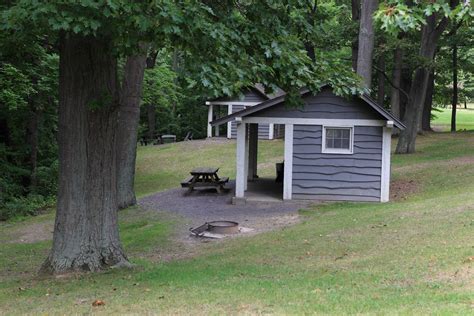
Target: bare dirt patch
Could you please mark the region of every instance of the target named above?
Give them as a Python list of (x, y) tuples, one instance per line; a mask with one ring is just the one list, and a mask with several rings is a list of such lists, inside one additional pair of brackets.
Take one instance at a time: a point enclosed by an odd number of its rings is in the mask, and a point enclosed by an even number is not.
[(392, 182), (391, 181), (390, 188), (390, 200), (394, 201), (395, 200), (406, 200), (409, 196), (417, 193), (421, 191), (421, 184), (414, 180), (403, 179), (399, 179)]
[(47, 240), (52, 240), (53, 232), (53, 225), (54, 225), (52, 221), (47, 221), (47, 222), (28, 224), (30, 225), (25, 225), (19, 228), (11, 233), (12, 237), (8, 242), (11, 243), (24, 243), (22, 244), (34, 243)]
[(448, 271), (444, 271), (428, 277), (428, 282), (439, 282), (459, 285), (464, 284), (470, 288), (474, 288), (474, 263), (466, 263), (458, 268), (459, 269)]

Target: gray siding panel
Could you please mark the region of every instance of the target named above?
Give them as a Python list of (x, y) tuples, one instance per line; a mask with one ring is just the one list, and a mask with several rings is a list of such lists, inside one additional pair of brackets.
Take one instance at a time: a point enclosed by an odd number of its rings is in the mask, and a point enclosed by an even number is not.
[(302, 125), (295, 125), (294, 129), (293, 160), (293, 182), (292, 187), (293, 199), (347, 200), (354, 201), (380, 201), (382, 147), (382, 128), (357, 126), (354, 129), (354, 154), (350, 155), (326, 154), (321, 153), (322, 141), (322, 126)]
[(288, 108), (285, 103), (280, 104), (258, 112), (250, 116), (265, 117), (307, 118), (334, 119), (376, 119), (380, 120), (382, 117), (361, 100), (357, 98), (351, 99), (347, 99), (337, 96), (330, 91), (330, 89), (325, 89), (315, 96), (309, 95), (303, 98), (304, 106), (300, 108)]
[[(269, 124), (259, 124), (258, 136), (259, 134), (259, 139), (268, 139), (269, 135)], [(237, 135), (236, 123), (235, 121), (231, 121), (231, 139), (235, 139)], [(235, 113), (244, 109), (244, 105), (233, 105), (232, 109), (232, 113)]]

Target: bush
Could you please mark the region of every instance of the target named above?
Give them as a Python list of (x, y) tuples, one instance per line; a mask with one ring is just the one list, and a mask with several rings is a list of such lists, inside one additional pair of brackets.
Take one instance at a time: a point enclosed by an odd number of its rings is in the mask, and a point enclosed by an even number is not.
[(48, 208), (54, 205), (55, 201), (55, 197), (48, 197), (46, 198), (40, 195), (32, 194), (26, 197), (14, 198), (0, 206), (0, 220), (6, 220), (11, 218), (32, 215), (36, 215), (43, 210)]

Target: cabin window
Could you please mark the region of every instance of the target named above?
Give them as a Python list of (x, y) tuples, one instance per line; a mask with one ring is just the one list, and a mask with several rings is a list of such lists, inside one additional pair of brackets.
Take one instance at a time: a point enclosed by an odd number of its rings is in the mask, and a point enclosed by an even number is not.
[(343, 127), (323, 126), (323, 138), (322, 151), (323, 153), (344, 154), (353, 154), (353, 127)]

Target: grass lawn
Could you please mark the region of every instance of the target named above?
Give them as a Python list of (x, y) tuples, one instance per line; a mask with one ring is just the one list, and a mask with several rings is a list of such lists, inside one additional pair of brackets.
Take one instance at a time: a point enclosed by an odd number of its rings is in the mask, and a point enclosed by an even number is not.
[[(0, 223), (0, 314), (80, 314), (84, 313), (241, 314), (418, 314), (474, 314), (474, 188), (474, 132), (449, 133), (429, 134), (419, 137), (417, 154), (393, 157), (393, 189), (398, 197), (389, 203), (328, 203), (301, 210), (302, 223), (287, 228), (250, 237), (208, 243), (192, 258), (163, 262), (154, 255), (158, 252), (175, 247), (167, 236), (178, 223), (138, 208), (133, 208), (120, 213), (122, 239), (131, 259), (138, 266), (132, 270), (113, 270), (98, 274), (81, 274), (52, 278), (36, 278), (35, 273), (52, 242), (46, 240), (27, 243), (19, 239), (28, 237), (28, 232), (47, 228), (54, 214), (47, 214), (17, 222)], [(194, 165), (220, 165), (222, 174), (234, 175), (234, 143), (218, 143), (205, 147), (197, 142), (191, 145), (184, 143), (139, 149), (137, 177), (137, 192), (141, 196), (175, 186)], [(264, 141), (259, 156), (265, 173), (273, 172), (273, 163), (282, 159), (282, 141)], [(99, 308), (90, 306), (96, 298), (107, 303)]]
[[(456, 117), (456, 126), (457, 130), (474, 130), (474, 103), (469, 103), (467, 109), (462, 108), (458, 107)], [(433, 120), (432, 124), (435, 129), (441, 131), (450, 131), (451, 121), (451, 108), (439, 108), (440, 113), (437, 111), (432, 113), (437, 117)]]

